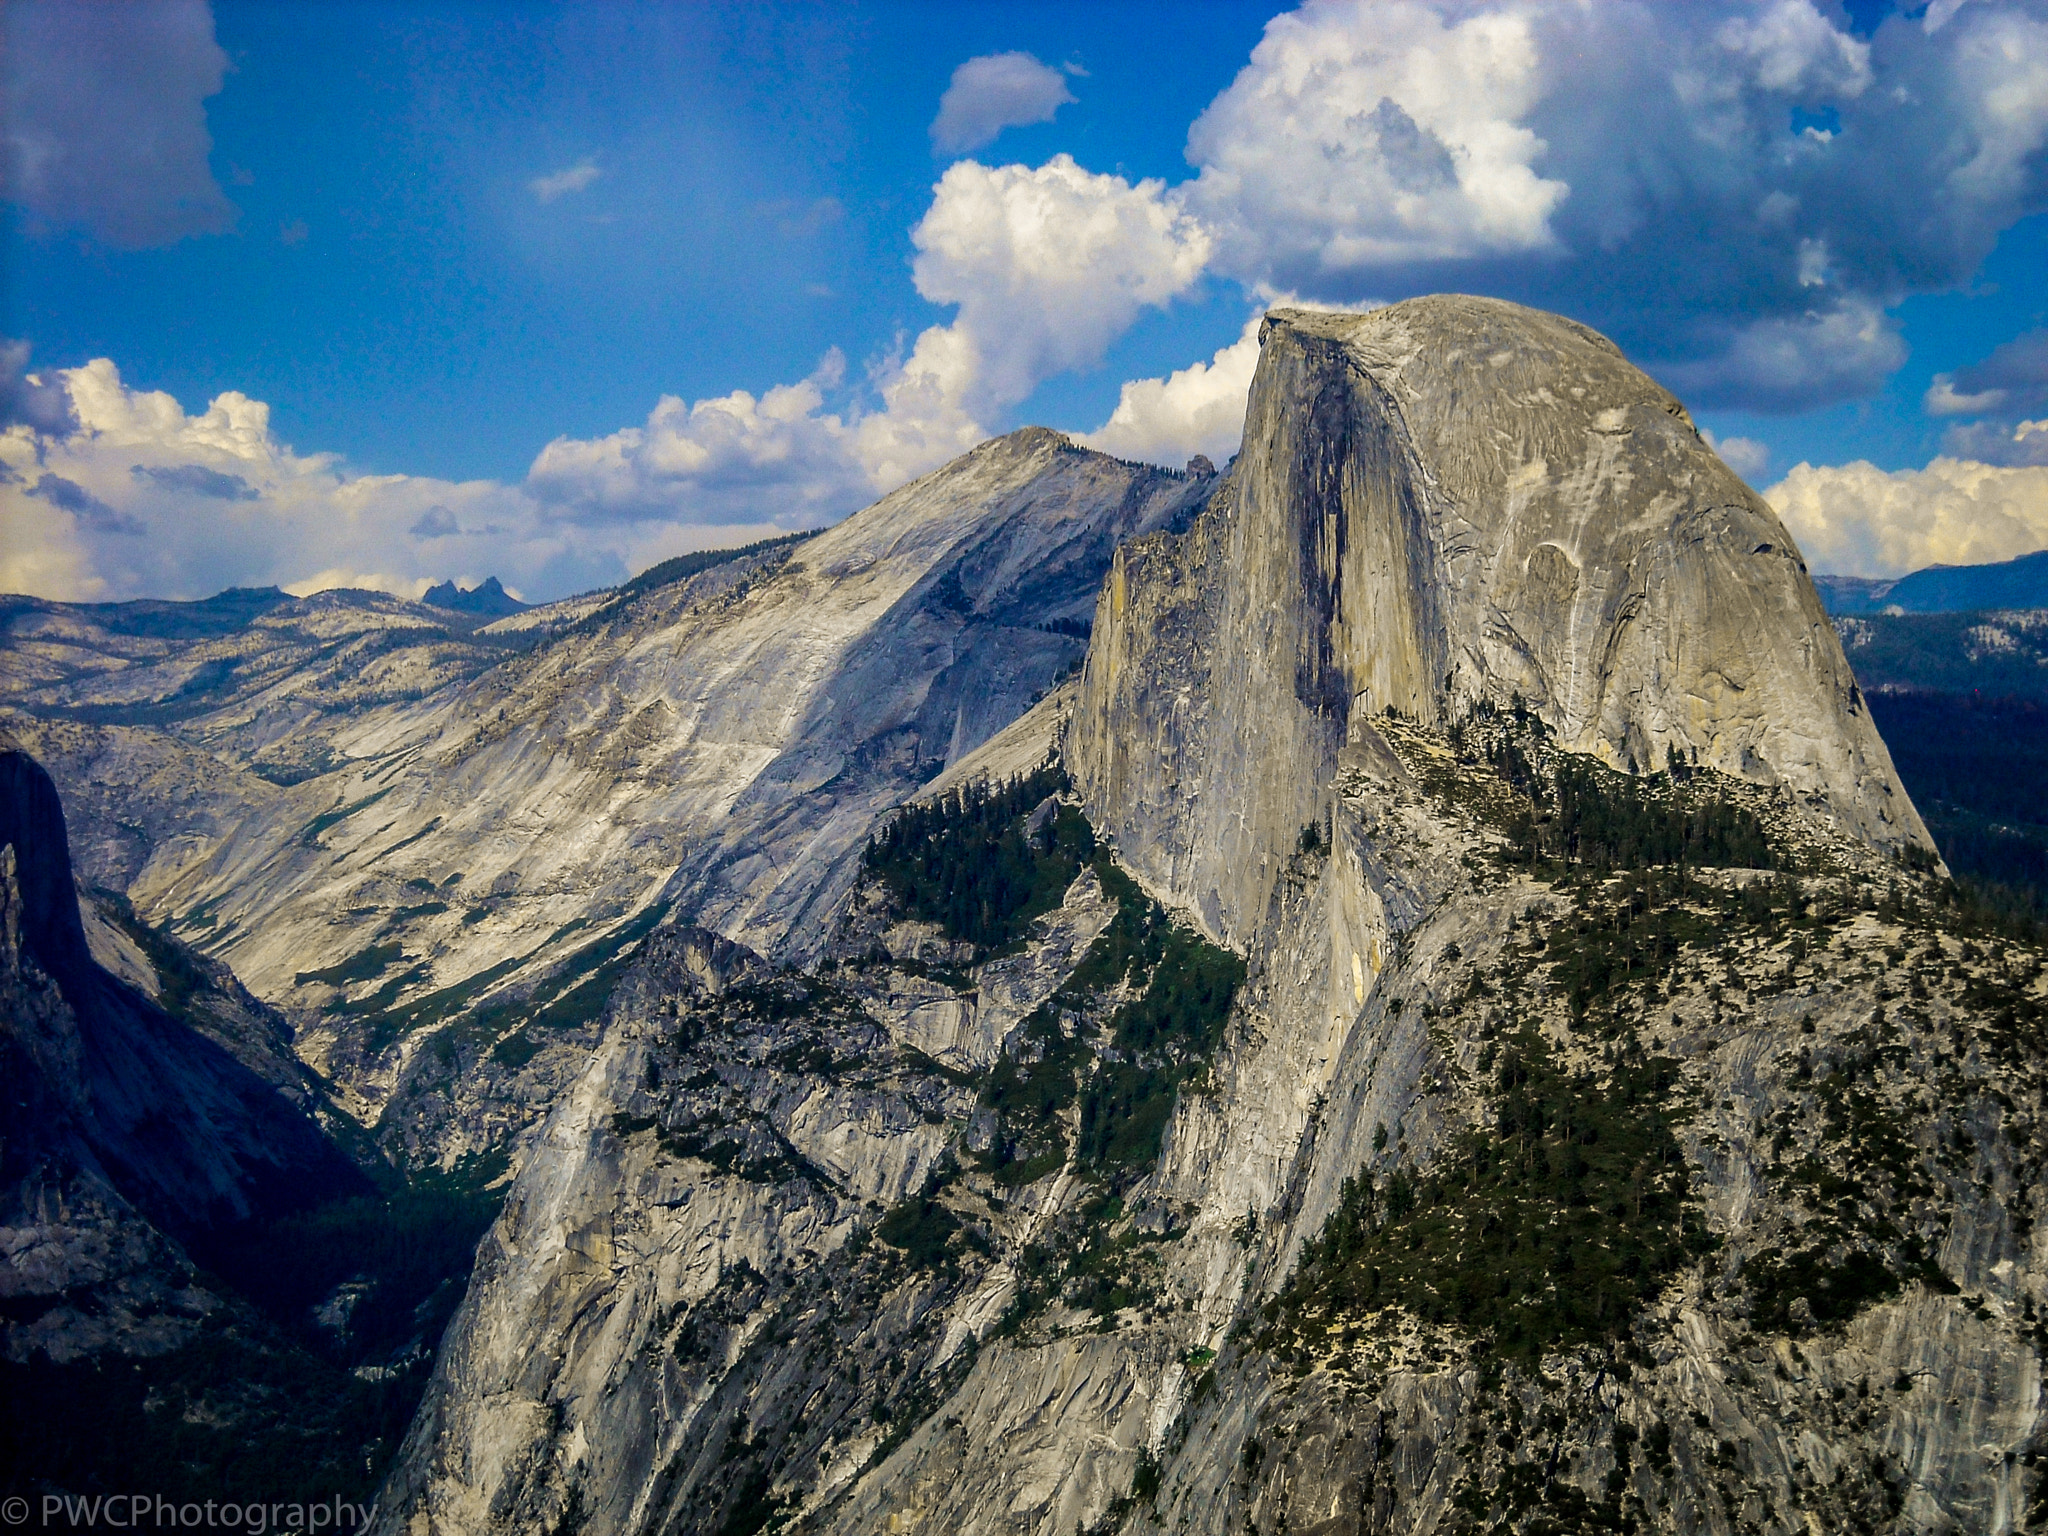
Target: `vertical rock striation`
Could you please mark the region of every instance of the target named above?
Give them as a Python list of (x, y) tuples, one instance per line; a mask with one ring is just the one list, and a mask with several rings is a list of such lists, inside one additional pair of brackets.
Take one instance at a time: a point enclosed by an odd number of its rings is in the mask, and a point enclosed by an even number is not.
[(1267, 318), (1240, 460), (1190, 532), (1135, 540), (1120, 550), (1104, 591), (1067, 756), (1090, 809), (1143, 875), (1197, 912), (1215, 935), (1243, 946), (1262, 923), (1275, 872), (1305, 825), (1322, 815), (1339, 750), (1381, 712), (1446, 723), (1480, 703), (1525, 699), (1567, 748), (1634, 771), (1661, 768), (1671, 755), (1799, 794), (1878, 847), (1932, 848), (1867, 713), (1802, 559), (1773, 512), (1704, 445), (1678, 401), (1582, 325), (1496, 300), (1438, 295), (1361, 315), (1279, 310)]
[[(377, 1513), (380, 1533), (863, 1533), (1667, 1531), (1693, 1533), (2038, 1529), (2048, 1225), (2038, 1177), (2048, 1096), (2048, 963), (2031, 943), (1990, 937), (1955, 909), (1798, 556), (1773, 516), (1707, 451), (1676, 402), (1582, 326), (1497, 302), (1447, 296), (1362, 315), (1277, 311), (1268, 322), (1241, 455), (1226, 476), (1179, 480), (1077, 452), (1049, 432), (1013, 433), (802, 547), (678, 592), (628, 593), (546, 648), (354, 743), (375, 767), (310, 831), (293, 814), (238, 840), (207, 878), (239, 881), (240, 953), (283, 975), (300, 934), (384, 859), (437, 892), (488, 882), (468, 924), (453, 897), (380, 929), (427, 986), (529, 944), (602, 894), (605, 923), (658, 889), (672, 915), (611, 966), (574, 1069), (512, 1185)], [(1043, 691), (1090, 600), (1096, 616), (1079, 684)], [(879, 816), (917, 793), (922, 804), (864, 857)]]

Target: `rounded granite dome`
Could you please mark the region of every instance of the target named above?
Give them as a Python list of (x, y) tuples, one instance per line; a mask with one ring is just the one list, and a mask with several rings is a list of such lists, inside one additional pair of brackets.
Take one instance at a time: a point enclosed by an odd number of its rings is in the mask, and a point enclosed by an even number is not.
[[(1353, 727), (1387, 711), (1448, 724), (1482, 703), (1526, 702), (1566, 748), (1633, 772), (1661, 766), (1673, 755), (1791, 791), (1875, 847), (1932, 846), (1895, 774), (1799, 552), (1776, 515), (1706, 445), (1680, 403), (1602, 336), (1569, 319), (1497, 300), (1447, 294), (1362, 313), (1279, 309), (1267, 315), (1239, 460), (1198, 525), (1181, 539), (1139, 541), (1113, 567), (1069, 750), (1109, 825), (1158, 822), (1161, 868), (1226, 932), (1237, 932), (1264, 903), (1265, 868), (1312, 817)], [(1205, 784), (1203, 804), (1177, 808), (1159, 776)]]

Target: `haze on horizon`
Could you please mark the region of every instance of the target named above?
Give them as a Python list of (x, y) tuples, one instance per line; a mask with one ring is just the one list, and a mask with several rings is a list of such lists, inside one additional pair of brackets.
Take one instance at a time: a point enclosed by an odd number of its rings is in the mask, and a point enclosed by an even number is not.
[(1121, 457), (1172, 464), (1235, 451), (1262, 311), (1275, 302), (1360, 306), (1442, 289), (1492, 294), (1564, 312), (1601, 330), (1688, 402), (1728, 462), (1779, 508), (1816, 569), (1866, 576), (2025, 554), (2048, 537), (2048, 2), (1943, 0), (1924, 6), (1784, 0), (1673, 6), (1617, 0), (1315, 0), (1299, 9), (847, 6), (801, 14), (734, 6), (308, 8), (191, 3), (90, 6), (69, 1), (6, 8), (0, 387), (0, 590), (75, 600), (202, 596), (229, 585), (370, 586), (406, 595), (495, 573), (530, 600), (606, 585), (669, 555), (831, 522), (995, 433), (1039, 421)]

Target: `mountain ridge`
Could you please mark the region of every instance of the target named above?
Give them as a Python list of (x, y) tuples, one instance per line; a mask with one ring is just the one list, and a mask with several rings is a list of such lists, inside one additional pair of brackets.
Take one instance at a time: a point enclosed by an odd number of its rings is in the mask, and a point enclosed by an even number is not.
[(1814, 579), (1831, 613), (1841, 615), (1912, 613), (1939, 613), (2048, 608), (2048, 549), (2001, 562), (1958, 566), (1935, 564), (1895, 578), (1861, 578), (1821, 575)]
[[(328, 598), (326, 611), (355, 624), (396, 624), (411, 668), (445, 653), (444, 670), (417, 697), (390, 693), (349, 714), (331, 713), (297, 751), (303, 772), (268, 772), (285, 748), (270, 740), (248, 758), (262, 775), (206, 773), (186, 742), (217, 752), (251, 735), (245, 691), (154, 726), (76, 720), (78, 682), (20, 696), (44, 716), (22, 724), (89, 814), (85, 845), (146, 917), (164, 917), (296, 1019), (301, 1051), (399, 1154), (445, 1166), (524, 1140), (587, 1048), (599, 997), (653, 923), (704, 920), (775, 952), (787, 933), (799, 957), (844, 885), (872, 819), (1026, 709), (1079, 654), (1100, 574), (1121, 537), (1175, 521), (1209, 485), (1080, 450), (1061, 434), (1033, 427), (993, 441), (832, 529), (720, 558), (683, 556), (619, 590), (481, 625), (453, 648), (396, 599)], [(271, 686), (288, 700), (361, 673), (344, 643)], [(178, 676), (196, 662), (169, 655), (153, 664)]]
[[(2048, 1295), (2036, 1129), (2048, 1107), (2048, 960), (1960, 900), (1902, 787), (1796, 547), (1698, 437), (1678, 401), (1581, 325), (1496, 301), (1444, 295), (1359, 315), (1276, 310), (1263, 326), (1243, 453), (1214, 480), (1118, 464), (1036, 428), (994, 440), (831, 530), (667, 581), (515, 615), (425, 691), (319, 716), (331, 761), (303, 780), (192, 795), (205, 761), (262, 762), (235, 684), (163, 726), (30, 719), (139, 900), (294, 1004), (297, 1048), (416, 1177), (486, 1169), (504, 1192), (376, 1511), (380, 1532), (1268, 1532), (2028, 1529), (2042, 1488), (2039, 1317)], [(203, 817), (138, 860), (114, 825), (125, 766), (149, 764), (153, 826)], [(375, 606), (355, 595), (318, 610), (353, 637)]]
[[(2042, 1002), (2039, 954), (1968, 937), (1797, 555), (1658, 389), (1577, 326), (1485, 301), (1446, 298), (1364, 315), (1269, 320), (1244, 454), (1188, 526), (1122, 543), (1100, 592), (1083, 674), (985, 750), (1001, 790), (949, 778), (864, 859), (821, 955), (796, 972), (697, 930), (657, 933), (516, 1180), (380, 1510), (380, 1530), (910, 1530), (996, 1532), (1732, 1529), (1729, 1512), (1769, 1502), (1780, 1530), (1893, 1519), (1997, 1528), (2031, 1485), (2033, 1346), (2020, 1307), (2048, 1278), (2016, 1227), (2042, 1064), (2026, 1033)], [(1454, 1218), (1461, 1201), (1550, 1245), (1509, 1264)], [(1516, 556), (1485, 580), (1484, 487), (1521, 487), (1497, 533)], [(1470, 430), (1487, 413), (1543, 412), (1576, 387), (1595, 397), (1537, 422), (1547, 437)], [(1011, 890), (1021, 937), (954, 896)], [(1441, 1294), (1395, 1266), (1412, 1249), (1443, 1250)], [(1600, 528), (1641, 525), (1648, 502), (1661, 533), (1599, 555)], [(990, 881), (992, 867), (1063, 889), (1052, 907)], [(1991, 1123), (2003, 1070), (2019, 1126)], [(1727, 679), (1738, 632), (1764, 659)], [(1675, 596), (1621, 575), (1676, 570)]]
[(490, 618), (499, 618), (523, 612), (531, 606), (505, 592), (496, 575), (487, 577), (474, 588), (460, 588), (453, 578), (431, 587), (422, 595), (420, 600), (424, 605)]

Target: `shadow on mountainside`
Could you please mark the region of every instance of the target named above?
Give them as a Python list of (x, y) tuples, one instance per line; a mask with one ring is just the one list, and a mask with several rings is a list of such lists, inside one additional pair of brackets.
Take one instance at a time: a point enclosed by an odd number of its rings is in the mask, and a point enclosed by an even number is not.
[(72, 874), (62, 809), (50, 778), (26, 753), (0, 748), (0, 1072), (10, 1089), (0, 1107), (0, 1222), (11, 1238), (0, 1280), (0, 1490), (24, 1496), (146, 1493), (176, 1500), (368, 1500), (409, 1419), (497, 1198), (483, 1188), (493, 1170), (410, 1184), (372, 1158), (354, 1161), (286, 1087), (260, 1041), (213, 1038), (194, 1025), (248, 1012), (253, 1000), (224, 997), (216, 971), (165, 934), (146, 930), (163, 1001), (103, 969), (90, 950)]

